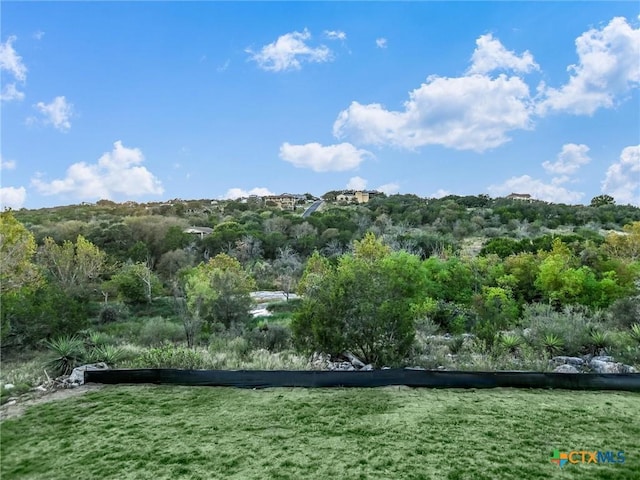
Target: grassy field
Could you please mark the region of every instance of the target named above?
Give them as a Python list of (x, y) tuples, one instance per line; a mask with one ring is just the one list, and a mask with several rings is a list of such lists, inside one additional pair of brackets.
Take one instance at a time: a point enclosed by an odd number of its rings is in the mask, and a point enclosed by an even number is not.
[[(394, 387), (371, 389), (284, 389), (246, 390), (226, 388), (161, 386), (111, 386), (71, 399), (32, 406), (22, 416), (1, 422), (1, 479), (217, 479), (475, 479), (640, 479), (640, 395), (628, 393), (493, 389), (489, 390), (437, 390)], [(625, 451), (625, 464), (569, 464), (561, 468), (549, 461), (554, 449), (566, 452), (573, 450)]]

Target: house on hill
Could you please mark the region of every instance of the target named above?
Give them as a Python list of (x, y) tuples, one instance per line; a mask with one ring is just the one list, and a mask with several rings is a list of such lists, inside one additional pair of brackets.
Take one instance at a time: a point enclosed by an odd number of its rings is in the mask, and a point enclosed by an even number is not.
[(193, 226), (183, 229), (183, 233), (198, 235), (202, 238), (207, 235), (211, 234), (213, 231), (213, 229), (209, 227), (200, 227)]
[(336, 201), (341, 202), (355, 202), (360, 204), (370, 202), (368, 201), (380, 192), (374, 190), (370, 191), (368, 190), (346, 190), (336, 196)]
[(306, 201), (306, 195), (284, 193), (280, 195), (271, 195), (262, 197), (262, 198), (266, 205), (276, 206), (283, 210), (295, 210), (296, 204), (300, 201)]
[(534, 200), (531, 196), (530, 194), (511, 193), (511, 194), (506, 197), (508, 199), (524, 201), (529, 202), (533, 202)]

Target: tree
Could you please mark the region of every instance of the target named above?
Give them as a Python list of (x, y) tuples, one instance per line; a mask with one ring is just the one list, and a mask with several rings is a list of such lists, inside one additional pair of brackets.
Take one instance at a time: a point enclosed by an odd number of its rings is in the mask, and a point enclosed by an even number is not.
[[(331, 269), (313, 282), (314, 288), (307, 288), (301, 307), (294, 315), (292, 328), (297, 346), (312, 351), (321, 351), (336, 355), (349, 350), (367, 362), (377, 365), (391, 365), (401, 363), (409, 353), (415, 337), (415, 321), (422, 313), (425, 277), (421, 262), (418, 257), (402, 252), (389, 253), (386, 247), (372, 235), (357, 244), (353, 255), (342, 255), (337, 267)], [(324, 271), (323, 262), (316, 257), (314, 264)], [(309, 279), (309, 269), (307, 267), (305, 279)]]
[(83, 296), (88, 294), (94, 285), (96, 285), (105, 268), (106, 254), (92, 243), (79, 234), (75, 244), (70, 241), (66, 241), (59, 245), (50, 237), (45, 238), (44, 243), (39, 250), (37, 256), (38, 260), (52, 278), (60, 287), (63, 291), (69, 295)]
[(289, 245), (287, 247), (279, 249), (277, 258), (273, 263), (273, 269), (276, 275), (275, 282), (284, 293), (287, 301), (289, 300), (289, 295), (295, 288), (301, 272), (302, 263), (298, 256)]
[(40, 281), (40, 273), (37, 267), (32, 261), (37, 248), (34, 237), (10, 212), (1, 212), (0, 217), (0, 258), (1, 262), (0, 273), (0, 290), (1, 294), (14, 292), (26, 286), (33, 286)]
[(111, 279), (108, 283), (113, 286), (124, 302), (134, 304), (151, 303), (154, 297), (162, 293), (162, 284), (158, 277), (150, 268), (146, 263), (139, 262), (125, 264)]
[(250, 310), (252, 303), (250, 292), (255, 289), (255, 283), (253, 279), (243, 268), (238, 260), (226, 254), (222, 253), (210, 259), (208, 263), (203, 263), (185, 272), (185, 292), (187, 300), (187, 307), (192, 315), (197, 315), (212, 324), (217, 322), (228, 328), (234, 326), (243, 326), (250, 318)]
[(603, 194), (602, 195), (596, 196), (591, 199), (590, 206), (593, 207), (597, 207), (605, 205), (614, 205), (615, 201), (613, 197), (609, 195)]

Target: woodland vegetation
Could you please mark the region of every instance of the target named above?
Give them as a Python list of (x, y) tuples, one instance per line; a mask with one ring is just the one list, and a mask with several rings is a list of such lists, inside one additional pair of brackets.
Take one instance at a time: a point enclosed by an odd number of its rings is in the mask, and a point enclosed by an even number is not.
[[(82, 358), (128, 366), (192, 365), (198, 368), (262, 365), (255, 355), (280, 354), (274, 364), (305, 368), (312, 351), (337, 355), (347, 349), (375, 366), (420, 364), (429, 368), (445, 364), (450, 355), (468, 353), (476, 368), (525, 366), (543, 368), (547, 355), (608, 351), (634, 366), (640, 364), (640, 208), (615, 204), (612, 199), (596, 197), (590, 206), (527, 202), (483, 195), (429, 199), (411, 195), (377, 196), (365, 205), (330, 202), (305, 219), (300, 213), (311, 203), (310, 199), (293, 211), (282, 211), (253, 199), (246, 201), (175, 200), (164, 204), (115, 203), (103, 200), (94, 205), (74, 205), (34, 210), (5, 211), (0, 215), (1, 291), (1, 335), (3, 363), (18, 358), (29, 361), (43, 351), (54, 352), (61, 371)], [(253, 318), (252, 290), (279, 290), (301, 297), (270, 306), (272, 317)], [(212, 228), (210, 235), (184, 233), (189, 226)], [(435, 333), (451, 335), (445, 345), (432, 339)], [(326, 193), (324, 199), (335, 198), (335, 192)]]

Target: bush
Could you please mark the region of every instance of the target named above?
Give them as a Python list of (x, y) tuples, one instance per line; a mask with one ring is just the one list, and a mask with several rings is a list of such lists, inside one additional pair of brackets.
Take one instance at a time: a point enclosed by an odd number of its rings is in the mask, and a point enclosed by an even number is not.
[(118, 302), (105, 304), (101, 308), (98, 319), (100, 324), (105, 324), (120, 321), (126, 320), (129, 316), (129, 309), (125, 304)]
[(302, 298), (290, 298), (289, 301), (283, 301), (271, 303), (267, 304), (267, 310), (272, 313), (293, 313), (301, 306), (302, 302)]
[(144, 322), (139, 334), (138, 339), (142, 345), (155, 346), (160, 345), (166, 342), (179, 342), (185, 340), (185, 336), (184, 327), (180, 324), (175, 323), (162, 317), (152, 317)]
[(87, 355), (87, 360), (93, 363), (103, 362), (112, 367), (124, 359), (125, 355), (122, 349), (111, 345), (102, 345), (92, 348)]
[(84, 361), (85, 356), (84, 343), (79, 337), (74, 336), (70, 337), (61, 337), (44, 342), (46, 346), (54, 356), (47, 365), (55, 370), (56, 375), (69, 375), (73, 369)]
[(132, 362), (133, 364), (141, 368), (169, 368), (192, 369), (201, 369), (205, 368), (206, 362), (204, 355), (199, 351), (180, 346), (166, 344), (159, 347), (150, 349), (145, 352)]
[[(556, 351), (569, 355), (580, 355), (587, 352), (591, 343), (591, 333), (596, 325), (588, 312), (584, 307), (576, 306), (568, 306), (561, 312), (554, 311), (550, 305), (544, 304), (534, 304), (526, 306), (523, 316), (523, 326), (529, 328), (528, 339), (534, 344), (546, 348), (549, 352)], [(554, 343), (557, 347), (547, 347), (545, 339), (558, 338)]]
[(291, 348), (291, 332), (289, 328), (279, 325), (266, 325), (263, 327), (254, 329), (246, 333), (245, 336), (250, 346), (255, 349), (265, 349), (272, 352), (281, 351)]

